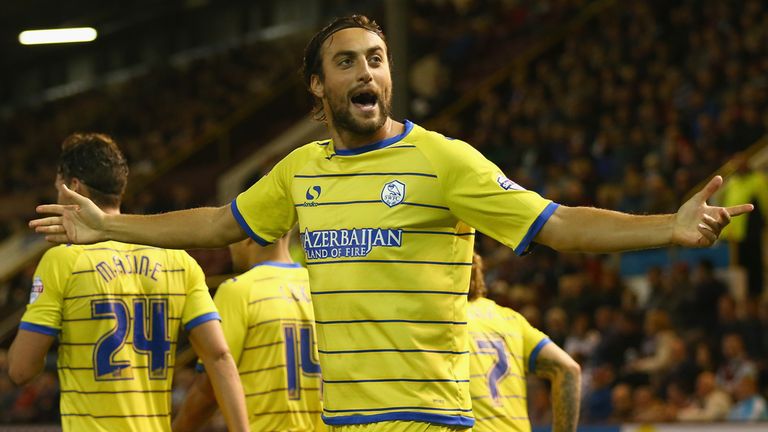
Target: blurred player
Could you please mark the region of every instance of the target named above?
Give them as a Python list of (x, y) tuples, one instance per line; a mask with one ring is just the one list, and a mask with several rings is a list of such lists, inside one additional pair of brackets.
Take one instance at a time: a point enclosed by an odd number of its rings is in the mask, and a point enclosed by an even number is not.
[[(9, 353), (9, 374), (16, 384), (26, 383), (42, 370), (46, 353), (58, 335), (58, 368), (61, 391), (60, 411), (64, 431), (170, 431), (171, 400), (170, 395), (179, 326), (184, 326), (195, 349), (210, 371), (230, 430), (247, 431), (247, 420), (242, 388), (219, 323), (219, 317), (198, 264), (185, 252), (109, 241), (88, 246), (64, 245), (55, 247), (46, 252), (35, 271), (30, 300)], [(98, 134), (73, 134), (63, 142), (56, 181), (90, 198), (107, 214), (118, 214), (128, 174), (125, 158), (109, 136)], [(59, 194), (59, 202), (66, 205), (70, 199)]]
[(531, 431), (527, 405), (526, 375), (532, 373), (551, 381), (553, 432), (576, 432), (579, 414), (581, 383), (580, 367), (574, 360), (543, 333), (531, 326), (523, 316), (511, 309), (500, 306), (486, 297), (482, 258), (475, 253), (469, 291), (468, 322), (471, 356), (470, 366), (471, 380), (470, 390), (475, 421), (474, 432)]
[[(216, 293), (214, 300), (221, 316), (224, 333), (232, 354), (236, 361), (245, 393), (251, 431), (314, 431), (316, 424), (321, 423), (320, 376), (307, 271), (291, 259), (288, 248), (289, 236), (284, 236), (272, 245), (263, 248), (250, 238), (230, 246), (234, 269), (244, 273), (223, 283)], [(208, 376), (205, 372), (198, 375), (173, 423), (174, 432), (193, 431), (205, 424), (215, 409), (216, 403)]]
[(401, 123), (390, 117), (392, 86), (388, 47), (380, 27), (364, 16), (339, 18), (313, 36), (304, 53), (304, 80), (316, 103), (315, 117), (326, 122), (331, 140), (314, 142), (298, 148), (229, 205), (146, 216), (106, 215), (86, 199), (60, 188), (78, 206), (40, 205), (37, 211), (56, 215), (31, 221), (30, 225), (52, 242), (91, 243), (109, 238), (174, 248), (224, 246), (249, 236), (263, 245), (277, 240), (298, 222), (309, 269), (323, 377), (323, 419), (337, 431), (444, 431), (474, 425), (469, 390), (469, 345), (466, 321), (466, 290), (469, 283), (475, 227), (523, 255), (534, 241), (561, 251), (608, 252), (676, 244), (691, 247), (711, 246), (732, 216), (751, 211), (752, 206), (710, 207), (705, 202), (723, 183), (718, 176), (672, 215), (638, 216), (594, 208), (561, 206), (519, 186), (467, 143), (447, 138), (407, 121)]

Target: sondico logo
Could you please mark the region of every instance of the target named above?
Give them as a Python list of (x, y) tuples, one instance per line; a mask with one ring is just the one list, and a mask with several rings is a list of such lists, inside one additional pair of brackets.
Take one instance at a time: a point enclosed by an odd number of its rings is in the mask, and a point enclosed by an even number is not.
[(394, 229), (368, 228), (312, 231), (306, 230), (300, 235), (307, 259), (316, 259), (350, 257), (360, 257), (367, 256), (374, 247), (402, 247), (402, 229)]
[(313, 207), (318, 205), (317, 200), (321, 194), (322, 190), (319, 185), (315, 185), (308, 188), (305, 194), (307, 201), (302, 204), (303, 206), (308, 207)]

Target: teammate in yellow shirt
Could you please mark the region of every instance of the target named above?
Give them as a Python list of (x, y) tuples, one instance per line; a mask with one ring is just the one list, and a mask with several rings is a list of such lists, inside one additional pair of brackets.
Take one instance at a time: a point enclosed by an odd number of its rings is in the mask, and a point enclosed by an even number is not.
[[(222, 333), (218, 314), (205, 284), (203, 271), (186, 252), (111, 241), (106, 241), (88, 246), (61, 245), (47, 251), (35, 271), (29, 304), (9, 353), (9, 374), (18, 385), (29, 381), (43, 369), (45, 354), (58, 336), (58, 368), (61, 392), (60, 407), (63, 431), (171, 431), (171, 385), (179, 327), (185, 328), (195, 349), (211, 371), (218, 398), (226, 408), (224, 415), (231, 430), (245, 431), (248, 427), (242, 388)], [(89, 197), (107, 214), (118, 214), (121, 200), (127, 181), (128, 169), (125, 159), (112, 139), (102, 134), (73, 134), (63, 142), (56, 182)], [(59, 203), (66, 204), (70, 199), (60, 194)]]
[[(234, 269), (244, 273), (225, 282), (218, 288), (214, 300), (222, 318), (222, 325), (227, 342), (236, 361), (245, 393), (251, 431), (315, 431), (321, 416), (321, 387), (314, 324), (307, 270), (292, 261), (288, 249), (289, 237), (285, 236), (267, 247), (261, 247), (250, 238), (230, 246)], [(173, 423), (174, 432), (193, 431), (205, 424), (215, 408), (216, 404), (208, 375), (204, 372), (198, 375)]]
[(527, 432), (531, 430), (527, 406), (526, 375), (533, 373), (552, 382), (553, 432), (575, 432), (578, 423), (581, 387), (580, 367), (574, 360), (543, 333), (531, 326), (525, 318), (514, 310), (500, 306), (486, 297), (482, 258), (475, 253), (469, 292), (468, 323), (471, 357), (470, 365), (471, 379), (470, 389), (475, 423), (474, 432), (491, 432), (504, 431)]
[(390, 54), (381, 28), (364, 16), (339, 18), (314, 36), (304, 52), (304, 80), (316, 101), (316, 117), (326, 122), (331, 140), (305, 144), (278, 163), (273, 170), (228, 205), (147, 216), (106, 215), (87, 200), (62, 187), (62, 191), (79, 206), (42, 205), (37, 211), (55, 215), (31, 221), (30, 226), (54, 242), (90, 243), (108, 238), (171, 247), (213, 247), (227, 245), (248, 236), (262, 244), (272, 243), (298, 222), (309, 269), (323, 378), (324, 420), (335, 431), (438, 431), (470, 428), (474, 423), (469, 392), (469, 343), (466, 322), (466, 291), (469, 281), (475, 228), (523, 254), (534, 241), (562, 251), (607, 252), (675, 244), (701, 248), (712, 244), (732, 216), (751, 211), (751, 204), (722, 208), (705, 204), (723, 181), (718, 176), (672, 215), (637, 216), (593, 208), (560, 206), (520, 187), (468, 144), (390, 117), (391, 91)]

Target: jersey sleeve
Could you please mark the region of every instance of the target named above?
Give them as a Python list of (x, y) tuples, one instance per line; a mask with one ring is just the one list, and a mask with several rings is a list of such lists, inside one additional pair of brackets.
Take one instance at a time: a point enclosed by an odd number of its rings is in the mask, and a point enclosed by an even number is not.
[(531, 373), (535, 372), (536, 359), (541, 349), (546, 345), (551, 342), (547, 335), (542, 332), (531, 325), (522, 315), (515, 313), (516, 323), (519, 327), (523, 340), (523, 349), (524, 363), (527, 369), (525, 373)]
[(186, 290), (187, 294), (182, 315), (182, 323), (186, 331), (190, 331), (195, 327), (208, 321), (221, 319), (208, 290), (203, 271), (194, 259), (185, 253), (185, 267), (187, 271), (187, 285)]
[(265, 246), (279, 238), (296, 223), (297, 216), (290, 190), (295, 167), (298, 157), (298, 149), (282, 160), (266, 175), (248, 189), (236, 197), (230, 205), (233, 215), (244, 231), (260, 245)]
[(505, 176), (501, 170), (470, 145), (458, 140), (441, 139), (440, 144), (427, 147), (427, 156), (433, 163), (447, 203), (453, 213), (463, 221), (513, 249), (516, 254), (521, 255), (526, 251), (537, 234), (557, 208), (557, 204), (543, 198), (535, 192), (526, 190)]
[(235, 281), (230, 280), (221, 284), (215, 295), (214, 300), (221, 316), (223, 333), (232, 355), (238, 365), (241, 357), (247, 332), (248, 324), (248, 288), (241, 286)]
[(39, 263), (34, 273), (29, 303), (20, 323), (19, 329), (31, 331), (52, 336), (57, 336), (61, 329), (64, 291), (66, 287), (67, 280), (74, 266), (75, 255), (68, 253), (67, 246), (59, 246), (48, 250)]

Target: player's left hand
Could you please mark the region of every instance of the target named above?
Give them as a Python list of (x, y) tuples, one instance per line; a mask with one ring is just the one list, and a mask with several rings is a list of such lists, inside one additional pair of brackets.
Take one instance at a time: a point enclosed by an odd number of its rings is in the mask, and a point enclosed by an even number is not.
[(710, 206), (705, 202), (723, 185), (723, 179), (718, 174), (706, 186), (680, 207), (678, 211), (674, 216), (674, 223), (672, 239), (674, 244), (687, 247), (709, 247), (717, 240), (723, 228), (729, 224), (732, 217), (747, 213), (754, 209), (753, 204), (745, 204), (729, 207), (722, 207)]
[(104, 227), (104, 221), (106, 215), (93, 201), (69, 189), (66, 184), (57, 182), (57, 189), (71, 204), (48, 204), (40, 205), (35, 209), (40, 214), (53, 214), (53, 216), (39, 218), (29, 222), (29, 227), (33, 229), (38, 233), (44, 234), (47, 241), (59, 244), (65, 243), (84, 244), (90, 244), (108, 239)]

